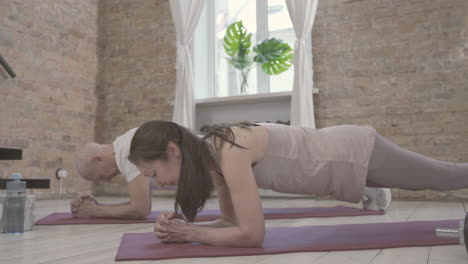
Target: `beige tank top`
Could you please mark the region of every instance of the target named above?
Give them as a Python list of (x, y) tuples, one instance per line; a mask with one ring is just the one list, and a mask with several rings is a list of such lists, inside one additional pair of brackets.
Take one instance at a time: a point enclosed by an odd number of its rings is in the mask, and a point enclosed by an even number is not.
[(376, 131), (370, 127), (350, 125), (341, 125), (319, 129), (307, 128), (277, 124), (261, 123), (260, 125), (267, 129), (269, 136), (267, 147), (264, 157), (252, 167), (258, 187), (284, 193), (324, 196), (329, 195), (338, 200), (357, 203), (361, 201), (365, 187), (368, 165), (374, 146)]

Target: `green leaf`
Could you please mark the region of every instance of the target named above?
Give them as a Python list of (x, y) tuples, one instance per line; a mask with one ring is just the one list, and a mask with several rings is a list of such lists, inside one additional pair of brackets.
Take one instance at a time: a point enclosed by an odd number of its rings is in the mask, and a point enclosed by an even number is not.
[(250, 52), (251, 44), (251, 33), (247, 34), (246, 28), (243, 25), (241, 20), (230, 25), (226, 30), (226, 34), (224, 38), (224, 47), (225, 51), (228, 55), (232, 57), (237, 57), (239, 61), (243, 58), (247, 57)]
[(273, 38), (262, 41), (252, 49), (257, 54), (254, 58), (254, 61), (261, 64), (263, 70), (266, 74), (271, 75), (276, 75), (281, 73), (287, 70), (291, 67), (293, 58), (293, 51), (291, 47), (286, 43), (280, 40)]

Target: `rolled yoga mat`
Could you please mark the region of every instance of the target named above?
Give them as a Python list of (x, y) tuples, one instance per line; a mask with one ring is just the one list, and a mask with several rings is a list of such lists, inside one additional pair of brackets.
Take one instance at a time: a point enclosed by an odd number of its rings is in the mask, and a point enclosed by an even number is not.
[(292, 227), (277, 227), (267, 228), (265, 239), (262, 248), (244, 248), (212, 246), (195, 243), (173, 244), (161, 244), (153, 233), (125, 233), (123, 237), (115, 259), (116, 261), (133, 260), (155, 260), (179, 258), (239, 256), (301, 252), (355, 250), (391, 248), (398, 247), (432, 246), (439, 245), (454, 245), (460, 242), (455, 238), (442, 238), (434, 236), (436, 227), (458, 228), (460, 220), (443, 220), (441, 221), (425, 221), (403, 222), (335, 225)]
[[(372, 215), (379, 215), (384, 214), (384, 211), (378, 211), (361, 209), (338, 205), (333, 207), (304, 207), (282, 208), (264, 208), (265, 219), (290, 219), (299, 218), (322, 217), (349, 216)], [(161, 211), (152, 211), (148, 218), (144, 220), (114, 219), (98, 218), (75, 218), (69, 213), (53, 213), (36, 221), (34, 225), (65, 225), (88, 224), (120, 224), (143, 223), (153, 223)], [(195, 221), (209, 221), (218, 219), (220, 215), (219, 209), (207, 209), (199, 213)]]

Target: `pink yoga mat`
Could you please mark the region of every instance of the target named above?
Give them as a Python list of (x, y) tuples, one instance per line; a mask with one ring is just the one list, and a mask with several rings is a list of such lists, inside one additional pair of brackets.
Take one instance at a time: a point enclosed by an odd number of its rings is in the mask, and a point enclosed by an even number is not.
[(435, 237), (435, 227), (443, 227), (456, 228), (460, 225), (458, 220), (444, 220), (442, 221), (427, 221), (357, 224), (292, 227), (277, 227), (267, 228), (266, 236), (262, 248), (244, 248), (209, 246), (195, 243), (175, 244), (161, 244), (153, 233), (126, 233), (123, 237), (115, 259), (116, 261), (133, 260), (156, 260), (178, 258), (209, 257), (218, 257), (273, 254), (299, 252), (326, 251), (355, 250), (421, 246), (452, 245), (458, 244), (458, 239)]
[[(289, 219), (298, 218), (321, 217), (352, 216), (369, 215), (380, 215), (385, 213), (382, 211), (367, 210), (343, 206), (335, 206), (333, 207), (305, 207), (283, 208), (264, 208), (265, 219)], [(82, 224), (120, 224), (143, 223), (153, 223), (161, 211), (153, 211), (146, 220), (130, 220), (116, 219), (94, 218), (73, 218), (71, 213), (53, 213), (36, 221), (35, 225), (59, 225)], [(199, 213), (195, 221), (210, 221), (219, 218), (220, 211), (216, 209), (207, 209)]]

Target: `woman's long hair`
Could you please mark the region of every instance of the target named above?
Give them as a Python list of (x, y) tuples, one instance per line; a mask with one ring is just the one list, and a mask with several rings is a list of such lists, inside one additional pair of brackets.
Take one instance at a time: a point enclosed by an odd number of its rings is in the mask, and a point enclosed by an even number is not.
[[(135, 164), (140, 161), (168, 160), (167, 145), (171, 141), (178, 145), (182, 154), (182, 159), (181, 168), (174, 207), (175, 212), (179, 213), (179, 207), (188, 222), (193, 222), (198, 212), (202, 210), (206, 201), (210, 196), (213, 190), (213, 183), (210, 173), (210, 166), (214, 161), (205, 139), (212, 137), (218, 139), (214, 149), (218, 150), (223, 146), (224, 142), (228, 142), (235, 147), (245, 148), (235, 143), (235, 138), (230, 125), (213, 126), (202, 139), (187, 129), (172, 122), (155, 120), (146, 122), (140, 127), (136, 131), (131, 142), (128, 159)], [(237, 126), (244, 127), (255, 125), (249, 123), (241, 123)]]

